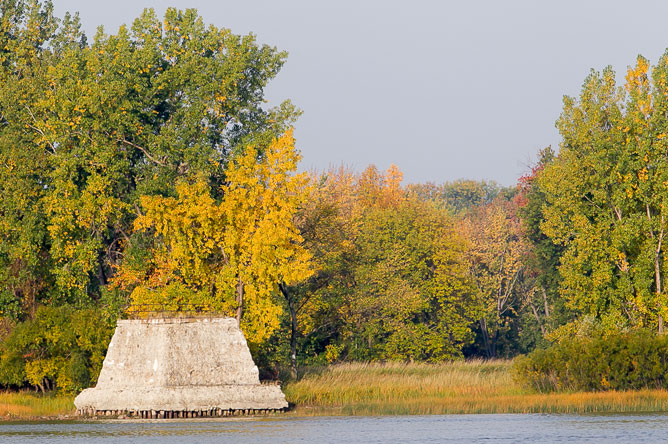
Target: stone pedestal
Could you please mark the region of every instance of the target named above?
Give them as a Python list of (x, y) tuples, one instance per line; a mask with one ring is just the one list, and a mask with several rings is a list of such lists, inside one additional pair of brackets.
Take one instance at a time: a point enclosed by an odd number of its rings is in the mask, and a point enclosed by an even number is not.
[(171, 319), (120, 320), (109, 346), (96, 387), (84, 390), (74, 400), (78, 412), (82, 414), (119, 414), (155, 418), (222, 416), (282, 410), (288, 406), (279, 386), (260, 384), (258, 370), (253, 361), (245, 339), (234, 318), (169, 318)]

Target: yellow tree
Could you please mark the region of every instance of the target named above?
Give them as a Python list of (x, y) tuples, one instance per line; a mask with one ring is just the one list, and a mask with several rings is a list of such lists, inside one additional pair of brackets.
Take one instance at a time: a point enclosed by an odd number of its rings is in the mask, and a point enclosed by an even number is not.
[(276, 296), (279, 282), (292, 284), (309, 277), (312, 272), (310, 255), (302, 245), (302, 239), (294, 223), (295, 215), (307, 192), (307, 178), (305, 174), (294, 174), (300, 157), (294, 147), (294, 139), (291, 130), (273, 142), (259, 159), (256, 148), (250, 147), (231, 162), (227, 170), (227, 182), (222, 188), (223, 197), (220, 203), (213, 199), (208, 185), (201, 179), (190, 185), (184, 182), (177, 186), (178, 197), (145, 196), (140, 200), (145, 213), (136, 220), (135, 229), (150, 236), (153, 245), (148, 258), (124, 262), (117, 273), (116, 285), (131, 291), (132, 304), (159, 303), (175, 310), (187, 303), (206, 304), (236, 317), (250, 342), (259, 343), (267, 339), (278, 327), (282, 308)]
[(264, 339), (278, 327), (281, 304), (269, 296), (276, 294), (279, 284), (292, 285), (312, 275), (311, 254), (302, 246), (303, 240), (295, 224), (295, 215), (308, 194), (308, 176), (304, 173), (294, 175), (300, 156), (294, 149), (294, 139), (291, 130), (270, 146), (266, 153), (266, 158), (258, 162), (254, 150), (250, 150), (237, 161), (233, 162), (227, 173), (228, 185), (221, 205), (227, 222), (223, 243), (227, 253), (230, 268), (234, 271), (237, 307), (236, 318), (241, 324), (245, 316), (245, 332), (250, 336)]

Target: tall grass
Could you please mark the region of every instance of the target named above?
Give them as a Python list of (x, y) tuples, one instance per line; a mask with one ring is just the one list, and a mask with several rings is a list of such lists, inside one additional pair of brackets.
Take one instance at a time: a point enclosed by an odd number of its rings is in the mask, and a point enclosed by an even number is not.
[[(511, 361), (469, 361), (443, 364), (408, 364), (394, 363), (378, 364), (350, 363), (318, 368), (309, 368), (300, 380), (286, 384), (283, 389), (289, 402), (296, 406), (294, 415), (387, 415), (485, 413), (582, 413), (605, 412), (647, 412), (668, 411), (668, 390), (656, 390), (556, 393), (537, 393), (522, 388), (513, 378)], [(7, 419), (34, 419), (72, 414), (74, 409), (72, 396), (42, 395), (29, 392), (0, 392), (0, 417)]]
[(668, 391), (660, 390), (560, 393), (536, 393), (523, 389), (513, 379), (511, 361), (470, 361), (442, 364), (407, 364), (395, 363), (377, 364), (351, 363), (322, 368), (308, 369), (305, 375), (298, 381), (287, 384), (284, 389), (288, 401), (296, 405), (296, 414), (339, 414), (362, 415), (480, 413), (576, 413), (599, 412), (644, 412), (668, 410)]
[(73, 396), (50, 394), (43, 395), (30, 392), (0, 392), (0, 417), (7, 419), (30, 419), (42, 417), (56, 417), (60, 415), (74, 414)]

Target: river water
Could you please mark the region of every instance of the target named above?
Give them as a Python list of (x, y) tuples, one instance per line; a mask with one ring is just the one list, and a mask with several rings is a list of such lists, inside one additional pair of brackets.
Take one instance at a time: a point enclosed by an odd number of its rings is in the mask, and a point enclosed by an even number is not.
[(367, 417), (327, 417), (233, 418), (222, 420), (173, 420), (124, 422), (120, 421), (17, 423), (0, 423), (0, 443), (99, 443), (110, 444), (133, 443), (188, 444), (228, 443), (265, 443), (269, 444), (292, 443), (425, 443), (668, 443), (668, 414), (624, 415), (497, 415), (403, 416)]

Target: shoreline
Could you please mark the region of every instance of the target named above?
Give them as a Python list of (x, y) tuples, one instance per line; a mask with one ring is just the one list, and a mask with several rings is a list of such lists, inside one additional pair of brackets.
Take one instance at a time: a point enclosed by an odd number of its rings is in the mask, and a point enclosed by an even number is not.
[[(263, 418), (337, 416), (377, 416), (487, 414), (561, 414), (668, 413), (668, 390), (654, 389), (624, 391), (536, 393), (523, 388), (513, 378), (512, 360), (494, 361), (471, 361), (436, 364), (378, 363), (350, 363), (304, 369), (301, 379), (283, 384), (283, 391), (291, 407), (287, 412), (273, 414), (225, 417), (219, 420), (241, 420)], [(146, 421), (150, 422), (175, 421), (179, 419), (142, 419), (115, 417), (81, 417), (76, 415), (72, 396), (52, 394), (44, 395), (27, 392), (0, 392), (0, 422), (99, 421)], [(199, 420), (210, 421), (218, 418), (184, 418), (185, 421)]]
[[(341, 408), (302, 406), (286, 412), (273, 414), (230, 417), (183, 418), (161, 419), (148, 419), (124, 417), (88, 417), (71, 414), (48, 416), (8, 416), (0, 415), (0, 423), (50, 423), (54, 422), (71, 423), (144, 423), (148, 424), (171, 423), (189, 423), (232, 422), (262, 420), (271, 420), (326, 417), (362, 417), (423, 416), (456, 416), (463, 415), (467, 416), (484, 415), (606, 415), (627, 415), (668, 414), (668, 409), (595, 409), (589, 410), (572, 405), (565, 409), (554, 409), (530, 411), (483, 411), (485, 410), (430, 413), (372, 413), (366, 410), (364, 406), (360, 408), (353, 407), (354, 411), (350, 412), (348, 408)], [(577, 392), (570, 395), (577, 395), (588, 394), (588, 392)], [(639, 392), (623, 392), (633, 394)]]

